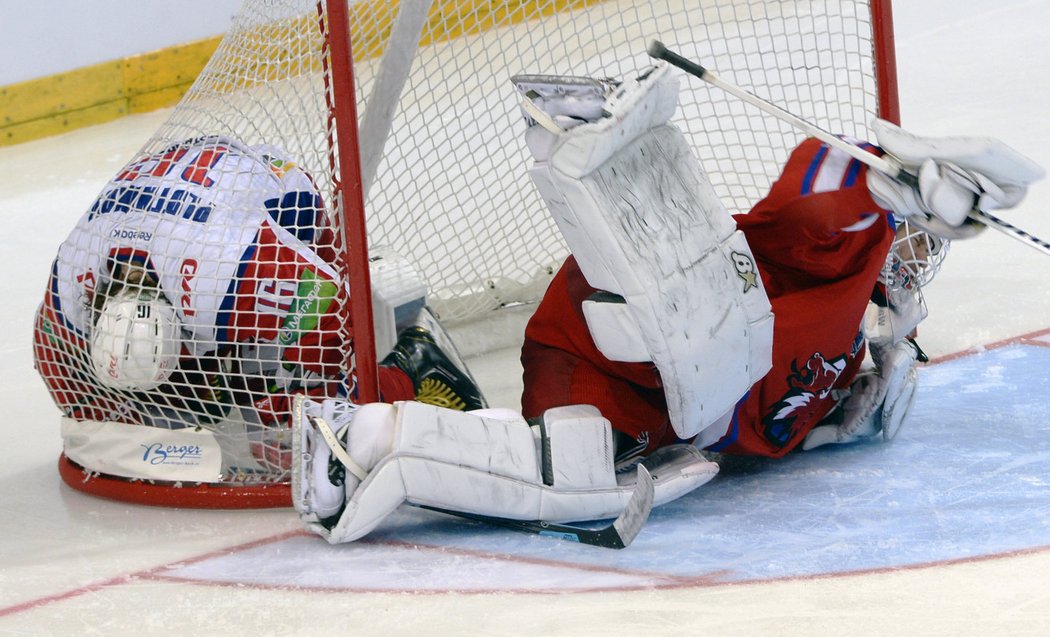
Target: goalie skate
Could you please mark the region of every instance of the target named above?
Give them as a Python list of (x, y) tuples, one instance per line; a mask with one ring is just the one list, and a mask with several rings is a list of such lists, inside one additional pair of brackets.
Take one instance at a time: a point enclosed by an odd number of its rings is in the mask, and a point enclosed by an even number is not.
[[(336, 522), (345, 505), (348, 479), (355, 481), (350, 491), (365, 474), (360, 469), (361, 476), (347, 475), (346, 459), (340, 460), (334, 451), (344, 449), (349, 422), (357, 408), (350, 402), (325, 401), (323, 405), (310, 401), (299, 395), (295, 400), (292, 416), (292, 472), (291, 481), (293, 506), (304, 522), (318, 524), (327, 528)], [(322, 413), (324, 407), (330, 413)]]
[(417, 401), (442, 407), (463, 411), (486, 408), (487, 404), (477, 384), (448, 334), (429, 310), (425, 308), (419, 312), (413, 326), (402, 331), (391, 353), (382, 361), (382, 365), (395, 366), (404, 371), (412, 381)]

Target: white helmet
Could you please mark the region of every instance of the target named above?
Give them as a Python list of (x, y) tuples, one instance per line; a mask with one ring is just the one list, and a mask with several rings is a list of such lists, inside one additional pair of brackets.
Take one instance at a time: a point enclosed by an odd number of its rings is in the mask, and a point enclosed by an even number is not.
[(129, 287), (121, 290), (106, 300), (100, 311), (92, 332), (90, 352), (95, 374), (103, 384), (114, 389), (131, 390), (149, 390), (162, 384), (177, 366), (181, 349), (179, 320), (172, 305), (155, 289)]

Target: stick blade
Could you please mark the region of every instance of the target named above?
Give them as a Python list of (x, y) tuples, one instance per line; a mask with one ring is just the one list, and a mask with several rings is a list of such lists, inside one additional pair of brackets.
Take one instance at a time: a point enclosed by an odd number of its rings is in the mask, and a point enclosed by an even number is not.
[(647, 522), (652, 509), (655, 490), (651, 473), (640, 463), (637, 468), (636, 486), (631, 498), (621, 515), (613, 522), (613, 526), (623, 547), (629, 546)]

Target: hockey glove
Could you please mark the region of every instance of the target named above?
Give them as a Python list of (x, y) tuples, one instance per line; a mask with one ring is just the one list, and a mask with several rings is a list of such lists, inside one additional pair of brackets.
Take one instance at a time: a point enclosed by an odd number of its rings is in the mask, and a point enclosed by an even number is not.
[[(976, 180), (970, 179), (962, 169), (950, 163), (940, 163), (929, 158), (920, 166), (918, 172), (919, 186), (918, 190), (872, 170), (868, 175), (868, 186), (874, 200), (881, 206), (908, 220), (916, 226), (929, 233), (950, 240), (973, 238), (985, 229), (984, 225), (968, 220), (967, 216), (976, 206), (982, 195)], [(986, 192), (984, 197), (992, 201)]]
[(809, 450), (828, 444), (843, 444), (874, 436), (881, 431), (885, 440), (890, 440), (896, 435), (914, 399), (916, 387), (916, 375), (915, 364), (921, 355), (917, 345), (908, 338), (884, 350), (873, 345), (872, 356), (876, 363), (876, 371), (859, 375), (850, 388), (850, 393), (835, 413), (839, 418), (816, 427), (805, 438), (802, 449)]
[(1042, 167), (998, 140), (972, 137), (932, 138), (915, 136), (886, 121), (875, 119), (871, 125), (883, 150), (906, 170), (918, 176), (918, 189), (912, 188), (875, 171), (868, 172), (869, 190), (876, 202), (928, 232), (949, 239), (969, 238), (978, 234), (983, 227), (968, 220), (970, 211), (1011, 208), (1020, 203), (1027, 191), (1027, 186), (1045, 176)]

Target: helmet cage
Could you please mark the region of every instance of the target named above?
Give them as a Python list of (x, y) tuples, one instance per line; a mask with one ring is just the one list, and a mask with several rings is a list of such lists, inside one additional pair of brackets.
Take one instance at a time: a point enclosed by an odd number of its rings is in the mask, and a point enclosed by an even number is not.
[(905, 220), (897, 228), (896, 237), (887, 256), (881, 278), (889, 290), (907, 290), (917, 293), (937, 275), (951, 245), (949, 241), (926, 232)]

